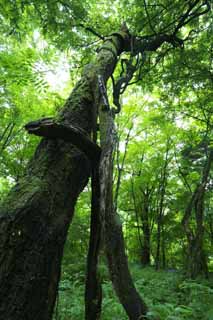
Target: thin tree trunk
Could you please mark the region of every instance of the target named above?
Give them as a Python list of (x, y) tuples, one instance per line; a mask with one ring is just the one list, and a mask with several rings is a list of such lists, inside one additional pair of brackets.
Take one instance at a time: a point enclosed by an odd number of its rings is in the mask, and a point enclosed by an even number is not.
[(122, 226), (118, 214), (114, 211), (112, 191), (113, 167), (112, 157), (115, 145), (115, 136), (113, 118), (110, 110), (99, 110), (100, 120), (100, 129), (102, 152), (100, 168), (101, 194), (102, 192), (101, 213), (103, 214), (103, 218), (105, 222), (105, 245), (109, 269), (110, 274), (113, 285), (118, 297), (130, 319), (131, 320), (145, 319), (147, 311), (147, 307), (143, 300), (141, 299), (134, 286), (128, 266), (127, 257), (125, 253), (125, 248), (122, 230)]
[(133, 122), (132, 122), (129, 129), (125, 139), (124, 153), (121, 162), (121, 166), (119, 163), (120, 154), (119, 150), (120, 138), (118, 139), (117, 144), (116, 153), (117, 171), (117, 179), (115, 191), (114, 198), (114, 205), (115, 211), (117, 211), (118, 199), (121, 182), (122, 173), (123, 171), (126, 158), (127, 154), (128, 145), (130, 140), (131, 132), (133, 128)]
[(91, 184), (92, 188), (91, 214), (90, 239), (88, 255), (87, 260), (87, 274), (86, 279), (85, 302), (85, 320), (96, 320), (100, 319), (101, 313), (102, 294), (102, 290), (100, 281), (98, 273), (98, 261), (101, 245), (101, 235), (103, 231), (101, 218), (100, 215), (100, 200), (99, 167), (99, 161), (97, 166), (93, 167), (92, 174), (92, 180)]
[(4, 152), (3, 151), (8, 145), (11, 139), (11, 137), (13, 133), (15, 127), (15, 123), (12, 122), (8, 124), (8, 125), (2, 134), (0, 138), (1, 147), (0, 148), (0, 153)]
[[(86, 276), (85, 297), (85, 320), (99, 320), (101, 316), (102, 294), (102, 288), (98, 273), (98, 261), (101, 247), (102, 235), (103, 230), (100, 212), (100, 184), (99, 171), (100, 159), (97, 160), (99, 161), (93, 162), (91, 181), (92, 196), (91, 203), (91, 212), (90, 235), (89, 248), (88, 252), (87, 261), (87, 272)], [(96, 145), (97, 141), (97, 131), (98, 105), (94, 117), (93, 137), (93, 141)]]
[(155, 258), (156, 266), (156, 270), (159, 270), (161, 266), (161, 262), (162, 242), (162, 232), (163, 224), (164, 206), (164, 202), (166, 191), (167, 180), (168, 170), (167, 170), (169, 162), (168, 156), (169, 152), (170, 142), (170, 138), (167, 138), (166, 152), (164, 165), (162, 169), (160, 183), (159, 189), (160, 197), (160, 201), (158, 210), (157, 225), (157, 243), (156, 260)]
[[(182, 220), (182, 224), (184, 228), (187, 237), (188, 245), (188, 256), (187, 271), (188, 275), (192, 278), (196, 278), (198, 275), (203, 273), (208, 278), (208, 270), (206, 258), (203, 246), (203, 242), (204, 228), (203, 224), (204, 206), (204, 201), (206, 189), (206, 184), (207, 184), (213, 158), (213, 150), (210, 150), (205, 164), (203, 170), (203, 172), (200, 184), (198, 185), (193, 193), (188, 205), (187, 205), (184, 216)], [(190, 219), (192, 215), (194, 209), (195, 215), (196, 227), (194, 232), (190, 224)]]
[(162, 268), (165, 269), (166, 267), (166, 254), (165, 239), (165, 228), (163, 225), (162, 232)]
[(143, 200), (144, 201), (142, 210), (141, 215), (142, 224), (143, 232), (143, 244), (141, 258), (141, 262), (143, 266), (147, 266), (150, 265), (150, 233), (149, 214), (149, 190), (146, 191), (148, 192), (144, 192), (143, 195), (144, 195)]

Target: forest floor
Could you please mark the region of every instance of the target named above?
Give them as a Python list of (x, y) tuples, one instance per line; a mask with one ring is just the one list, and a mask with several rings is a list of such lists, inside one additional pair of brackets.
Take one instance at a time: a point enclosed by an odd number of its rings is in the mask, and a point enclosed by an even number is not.
[[(189, 280), (179, 271), (172, 269), (164, 271), (155, 271), (154, 268), (144, 268), (134, 263), (131, 267), (131, 271), (137, 288), (149, 307), (149, 313), (146, 319), (173, 320), (213, 320), (213, 274), (208, 281), (202, 278), (195, 280)], [(84, 318), (84, 264), (70, 265), (64, 272), (60, 284), (59, 294), (55, 319), (58, 320), (83, 320)], [(102, 320), (123, 320), (128, 319), (122, 307), (115, 296), (107, 272), (106, 267), (102, 265), (100, 269), (100, 274), (102, 282), (103, 290)]]

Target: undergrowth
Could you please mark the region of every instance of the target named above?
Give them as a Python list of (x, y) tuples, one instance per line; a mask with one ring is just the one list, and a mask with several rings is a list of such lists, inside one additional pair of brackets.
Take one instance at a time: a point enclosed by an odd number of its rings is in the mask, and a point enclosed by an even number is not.
[[(161, 271), (156, 272), (153, 268), (142, 268), (137, 265), (132, 265), (131, 270), (134, 280), (136, 286), (141, 295), (144, 299), (149, 307), (149, 312), (146, 319), (153, 320), (213, 320), (213, 279), (208, 280), (200, 279), (195, 281), (186, 279), (181, 273), (175, 270)], [(77, 265), (71, 265), (64, 271), (62, 279), (60, 283), (58, 301), (55, 315), (55, 319), (60, 320), (84, 320), (84, 265), (79, 264)], [(122, 307), (115, 296), (105, 266), (101, 266), (100, 275), (103, 288), (102, 320), (124, 320), (128, 319)]]

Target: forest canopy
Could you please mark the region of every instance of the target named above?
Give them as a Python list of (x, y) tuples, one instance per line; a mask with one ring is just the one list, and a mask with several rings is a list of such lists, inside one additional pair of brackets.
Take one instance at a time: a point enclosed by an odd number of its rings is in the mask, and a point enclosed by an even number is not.
[(88, 320), (137, 319), (169, 320), (198, 319), (212, 320), (213, 315), (212, 301), (213, 289), (213, 176), (213, 27), (211, 2), (198, 0), (157, 1), (139, 0), (102, 1), (0, 0), (0, 245), (0, 313), (5, 320), (17, 320), (84, 319)]

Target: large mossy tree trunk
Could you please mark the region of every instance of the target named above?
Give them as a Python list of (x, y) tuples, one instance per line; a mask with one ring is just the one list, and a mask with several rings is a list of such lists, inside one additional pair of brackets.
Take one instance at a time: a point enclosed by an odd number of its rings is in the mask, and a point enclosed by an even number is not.
[[(74, 207), (78, 196), (87, 183), (91, 170), (91, 164), (85, 154), (74, 147), (69, 143), (58, 139), (54, 140), (44, 138), (40, 143), (31, 162), (28, 166), (25, 175), (11, 191), (0, 210), (0, 310), (1, 318), (5, 320), (47, 320), (52, 318), (60, 274), (62, 256), (68, 228), (72, 219)], [(81, 79), (76, 86), (58, 117), (58, 122), (63, 124), (76, 126), (89, 136), (91, 132), (97, 100), (97, 74), (101, 74), (105, 82), (112, 73), (117, 61), (117, 57), (125, 48), (125, 35), (120, 34), (112, 36), (104, 44), (94, 62), (85, 67)]]
[[(1, 318), (7, 320), (21, 320), (25, 319), (46, 320), (51, 319), (57, 292), (64, 245), (68, 228), (72, 218), (77, 197), (87, 183), (90, 172), (90, 163), (84, 154), (68, 143), (58, 140), (42, 139), (31, 162), (28, 167), (25, 175), (11, 191), (0, 210), (0, 310)], [(64, 114), (69, 121), (80, 126), (89, 132), (90, 128), (89, 122), (92, 105), (92, 96), (86, 98), (76, 89), (67, 103)], [(81, 80), (78, 87), (88, 89), (88, 85)], [(80, 109), (83, 117), (79, 113)]]

